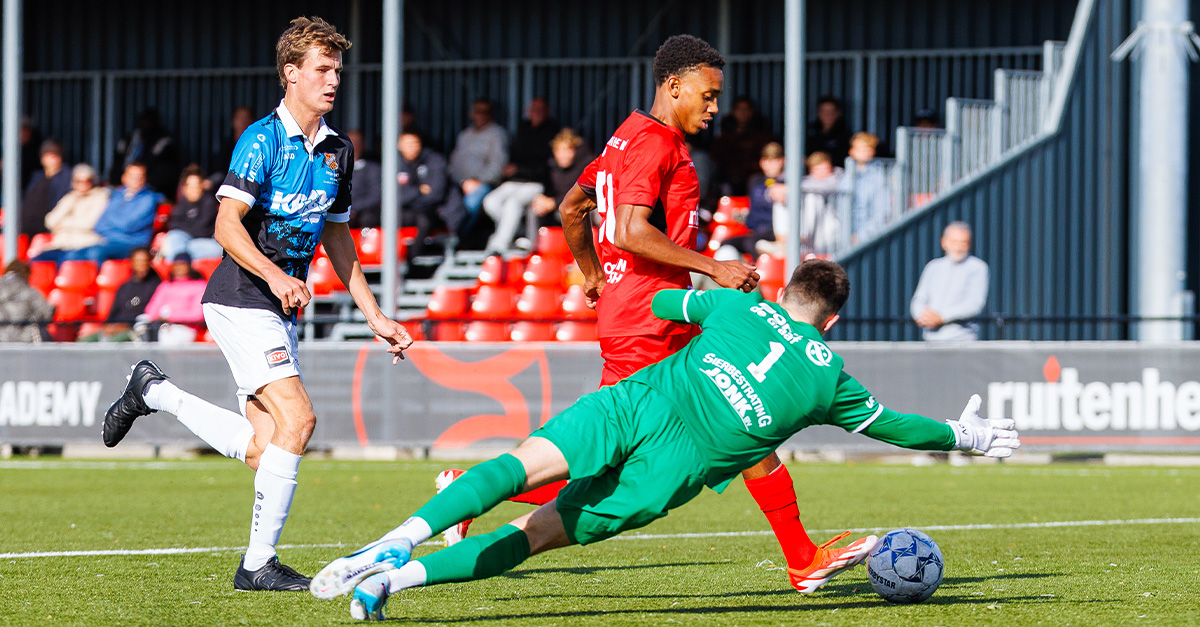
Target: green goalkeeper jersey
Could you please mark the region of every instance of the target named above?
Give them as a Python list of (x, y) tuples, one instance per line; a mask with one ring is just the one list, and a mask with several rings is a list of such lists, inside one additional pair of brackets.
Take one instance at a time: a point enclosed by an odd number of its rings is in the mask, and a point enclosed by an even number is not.
[(712, 291), (664, 290), (655, 295), (651, 308), (659, 318), (701, 325), (703, 332), (677, 353), (632, 375), (627, 380), (649, 386), (671, 401), (709, 467), (708, 485), (719, 491), (736, 475), (764, 458), (795, 433), (808, 426), (828, 424), (908, 448), (923, 450), (951, 450), (956, 440), (948, 425), (920, 416), (895, 412), (882, 406), (859, 382), (843, 371), (843, 359), (830, 350), (815, 327), (792, 319), (781, 306), (764, 300), (760, 294), (720, 288)]

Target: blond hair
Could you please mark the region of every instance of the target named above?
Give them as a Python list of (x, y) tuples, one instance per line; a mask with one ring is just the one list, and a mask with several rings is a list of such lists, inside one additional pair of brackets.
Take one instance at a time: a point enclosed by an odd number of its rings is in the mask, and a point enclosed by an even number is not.
[(578, 149), (583, 145), (583, 140), (572, 128), (562, 128), (554, 137), (549, 144), (553, 147), (562, 144), (569, 145), (571, 148)]
[(867, 132), (860, 132), (855, 134), (851, 138), (851, 145), (858, 143), (862, 143), (872, 148), (877, 148), (880, 139), (874, 134)]
[(832, 160), (830, 154), (820, 151), (815, 151), (808, 156), (805, 162), (806, 166), (811, 169), (820, 164), (824, 163), (828, 163), (832, 165)]
[(282, 87), (286, 89), (287, 83), (284, 72), (285, 66), (290, 64), (299, 67), (310, 48), (318, 47), (321, 54), (330, 56), (335, 52), (344, 52), (352, 46), (351, 42), (332, 25), (318, 17), (307, 18), (302, 16), (292, 20), (289, 26), (281, 35), (276, 45), (277, 59), (277, 70)]

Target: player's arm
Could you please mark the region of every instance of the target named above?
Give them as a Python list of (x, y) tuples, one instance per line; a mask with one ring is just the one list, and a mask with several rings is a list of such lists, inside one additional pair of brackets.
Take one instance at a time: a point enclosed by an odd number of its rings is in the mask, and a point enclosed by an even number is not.
[(757, 286), (759, 276), (754, 267), (737, 260), (717, 261), (678, 245), (648, 221), (653, 210), (649, 206), (625, 204), (616, 206), (614, 237), (613, 243), (620, 249), (665, 265), (669, 265), (704, 274), (714, 279), (719, 285), (749, 292)]
[(348, 225), (344, 222), (326, 222), (322, 236), (322, 241), (331, 264), (339, 278), (347, 288), (356, 304), (363, 313), (369, 326), (374, 333), (389, 344), (387, 351), (393, 355), (393, 364), (404, 358), (403, 350), (407, 349), (413, 341), (403, 326), (387, 317), (380, 308), (362, 270)]
[(269, 259), (256, 247), (242, 221), (251, 208), (247, 203), (229, 196), (221, 197), (216, 220), (214, 237), (236, 263), (250, 272), (266, 281), (272, 292), (281, 302), (284, 313), (290, 313), (294, 310), (306, 306), (312, 298), (305, 283), (294, 277), (290, 276)]
[(656, 292), (651, 304), (652, 313), (660, 319), (691, 324), (700, 324), (714, 311), (723, 304), (738, 297), (738, 292), (723, 289), (705, 291), (677, 289), (667, 289)]
[(588, 306), (594, 308), (605, 286), (605, 278), (594, 243), (589, 215), (596, 207), (593, 188), (591, 195), (577, 183), (567, 193), (559, 206), (564, 235), (568, 245), (585, 280), (583, 286)]
[(942, 422), (917, 414), (900, 413), (880, 405), (859, 382), (843, 372), (840, 376), (837, 392), (830, 410), (830, 422), (855, 433), (860, 433), (877, 440), (912, 450), (961, 450), (972, 454), (993, 457), (1008, 457), (1020, 444), (1013, 419), (986, 419), (978, 415), (981, 399), (978, 395), (973, 395), (958, 420)]

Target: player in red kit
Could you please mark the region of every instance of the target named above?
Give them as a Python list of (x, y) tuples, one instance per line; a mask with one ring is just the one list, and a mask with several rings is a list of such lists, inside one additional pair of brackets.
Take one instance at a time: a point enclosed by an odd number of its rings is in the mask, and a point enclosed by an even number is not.
[[(566, 239), (585, 279), (584, 288), (589, 304), (597, 310), (601, 352), (604, 362), (601, 386), (611, 385), (681, 349), (693, 337), (696, 326), (661, 320), (653, 315), (649, 304), (658, 290), (691, 288), (690, 271), (708, 275), (723, 287), (753, 291), (759, 278), (753, 267), (736, 260), (718, 261), (697, 253), (699, 187), (695, 170), (684, 142), (686, 136), (706, 128), (715, 116), (723, 82), (724, 58), (703, 40), (686, 34), (669, 38), (657, 51), (653, 66), (656, 88), (655, 101), (649, 112), (635, 110), (616, 130), (601, 154), (585, 170), (559, 206)], [(801, 592), (812, 593), (833, 567), (839, 572), (865, 559), (870, 544), (857, 541), (841, 549), (813, 544), (801, 524), (792, 479), (775, 453), (743, 473), (746, 485), (770, 522), (788, 561), (790, 582)], [(548, 503), (563, 483), (544, 486), (513, 501)], [(588, 215), (594, 209), (602, 216), (597, 252)]]

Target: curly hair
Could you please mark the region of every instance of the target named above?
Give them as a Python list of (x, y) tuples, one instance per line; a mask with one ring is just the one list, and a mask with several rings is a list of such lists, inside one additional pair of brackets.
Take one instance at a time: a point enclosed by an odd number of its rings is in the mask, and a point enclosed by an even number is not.
[(315, 46), (319, 48), (322, 54), (329, 55), (335, 52), (344, 52), (350, 48), (352, 44), (346, 37), (337, 31), (335, 27), (319, 17), (300, 17), (293, 19), (288, 27), (281, 35), (277, 43), (277, 70), (281, 85), (286, 89), (287, 83), (284, 73), (284, 67), (289, 64), (300, 66), (309, 49)]
[(679, 76), (702, 67), (709, 67), (720, 70), (725, 66), (725, 59), (718, 51), (702, 39), (691, 35), (682, 34), (669, 37), (657, 50), (653, 63), (653, 73), (655, 85), (661, 85), (672, 75)]

